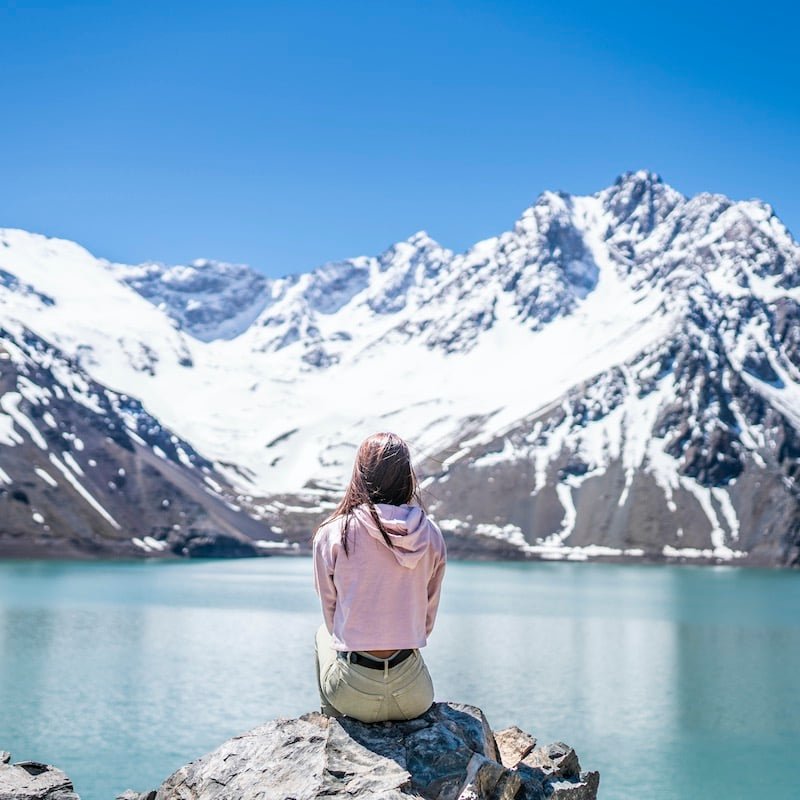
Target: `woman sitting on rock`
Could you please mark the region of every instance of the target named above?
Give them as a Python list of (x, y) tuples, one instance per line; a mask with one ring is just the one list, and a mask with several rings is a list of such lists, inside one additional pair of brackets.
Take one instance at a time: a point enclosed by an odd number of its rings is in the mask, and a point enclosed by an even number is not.
[(427, 517), (419, 499), (418, 487), (406, 443), (393, 433), (376, 433), (359, 446), (350, 483), (341, 502), (330, 517), (318, 528), (313, 542), (315, 586), (321, 602), (324, 620), (316, 636), (317, 677), (323, 713), (333, 716), (345, 715), (366, 722), (411, 719), (423, 714), (433, 702), (433, 684), (420, 652), (434, 626), (446, 558), (445, 544), (439, 528)]

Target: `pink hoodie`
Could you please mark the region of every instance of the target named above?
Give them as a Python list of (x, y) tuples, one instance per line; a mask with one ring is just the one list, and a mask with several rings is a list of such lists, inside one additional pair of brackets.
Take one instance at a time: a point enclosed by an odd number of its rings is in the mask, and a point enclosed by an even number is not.
[(337, 650), (386, 650), (424, 647), (433, 628), (438, 606), (446, 559), (446, 548), (440, 530), (418, 506), (375, 504), (376, 510), (394, 547), (387, 546), (366, 504), (354, 509), (348, 533), (348, 555), (342, 547), (342, 517), (321, 526), (313, 545), (315, 586), (321, 602), (325, 622)]

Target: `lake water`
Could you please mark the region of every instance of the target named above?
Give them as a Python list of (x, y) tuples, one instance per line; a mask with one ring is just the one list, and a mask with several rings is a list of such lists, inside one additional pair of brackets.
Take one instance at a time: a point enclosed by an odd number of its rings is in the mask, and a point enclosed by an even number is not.
[[(500, 564), (452, 563), (448, 565), (438, 623), (425, 654), (440, 698), (480, 705), (495, 729), (515, 723), (537, 736), (541, 744), (562, 739), (576, 748), (583, 767), (601, 770), (601, 798), (798, 798), (797, 768), (800, 763), (800, 574), (739, 569), (554, 563)], [(120, 563), (0, 562), (0, 748), (12, 751), (12, 760), (40, 760), (58, 765), (72, 777), (83, 800), (112, 800), (122, 789), (154, 789), (170, 772), (237, 734), (277, 716), (296, 716), (316, 708), (312, 639), (320, 619), (308, 560), (274, 558), (257, 560)]]

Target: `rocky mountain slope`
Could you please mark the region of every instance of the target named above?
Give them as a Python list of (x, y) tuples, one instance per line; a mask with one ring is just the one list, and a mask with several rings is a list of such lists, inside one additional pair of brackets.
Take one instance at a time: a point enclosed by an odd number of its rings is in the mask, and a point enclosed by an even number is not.
[(0, 231), (0, 305), (3, 315), (58, 349), (96, 382), (138, 401), (159, 424), (203, 454), (240, 507), (261, 520), (265, 538), (306, 545), (313, 525), (331, 507), (350, 469), (355, 447), (371, 431), (388, 428), (403, 434), (414, 446), (432, 512), (447, 531), (452, 553), (550, 558), (673, 558), (777, 564), (799, 563), (800, 515), (797, 480), (800, 455), (800, 248), (767, 204), (704, 193), (688, 199), (650, 172), (622, 174), (612, 186), (588, 197), (545, 191), (509, 231), (455, 255), (421, 232), (379, 254), (326, 265), (308, 274), (269, 280), (244, 267), (201, 261), (185, 267), (111, 265), (72, 243), (12, 230)]
[(0, 327), (0, 552), (4, 556), (56, 556), (63, 557), (161, 555), (256, 555), (260, 550), (254, 538), (263, 529), (233, 504), (231, 491), (207, 460), (148, 414), (139, 401), (99, 385), (62, 352), (28, 330)]
[(111, 264), (110, 268), (116, 277), (161, 309), (166, 310), (179, 326), (196, 338), (205, 341), (234, 338), (245, 330), (270, 302), (270, 288), (275, 283), (245, 266), (200, 259), (189, 265), (168, 267), (162, 264), (148, 263), (137, 265)]

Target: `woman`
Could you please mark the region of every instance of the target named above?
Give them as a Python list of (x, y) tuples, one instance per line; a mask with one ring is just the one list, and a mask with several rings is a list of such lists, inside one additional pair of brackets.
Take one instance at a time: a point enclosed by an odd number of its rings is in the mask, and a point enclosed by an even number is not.
[(367, 438), (358, 449), (351, 479), (343, 499), (330, 517), (318, 528), (313, 542), (315, 584), (325, 619), (316, 636), (317, 677), (323, 712), (333, 716), (345, 715), (366, 722), (411, 719), (424, 713), (433, 702), (433, 687), (429, 673), (420, 653), (434, 625), (446, 559), (445, 543), (438, 527), (427, 517), (419, 500), (418, 487), (406, 443), (393, 433), (377, 433)]

